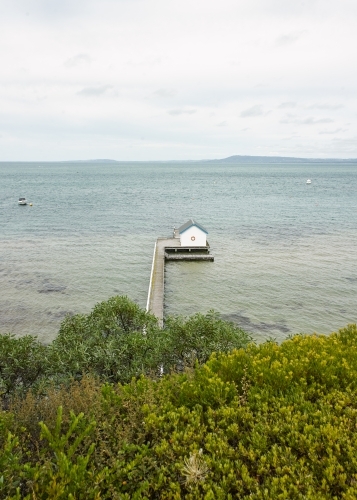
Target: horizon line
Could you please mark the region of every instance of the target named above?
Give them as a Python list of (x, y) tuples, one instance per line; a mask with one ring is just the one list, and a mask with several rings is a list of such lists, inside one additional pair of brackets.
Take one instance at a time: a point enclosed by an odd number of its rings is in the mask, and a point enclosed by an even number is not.
[(99, 159), (95, 158), (89, 159), (49, 160), (0, 160), (0, 163), (76, 163), (97, 162), (120, 163), (146, 163), (157, 162), (161, 163), (170, 162), (218, 162), (251, 159), (287, 160), (310, 161), (329, 161), (346, 162), (357, 161), (357, 158), (345, 158), (327, 157), (323, 158), (313, 157), (286, 156), (272, 155), (232, 155), (224, 158), (220, 158), (184, 159), (175, 160), (177, 159), (155, 160), (119, 160), (107, 158)]

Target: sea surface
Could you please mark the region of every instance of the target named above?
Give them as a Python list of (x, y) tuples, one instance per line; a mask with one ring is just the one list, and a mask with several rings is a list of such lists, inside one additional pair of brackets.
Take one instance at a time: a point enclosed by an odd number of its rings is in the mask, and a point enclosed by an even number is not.
[[(61, 322), (67, 314), (86, 313), (97, 303), (115, 295), (127, 295), (144, 308), (146, 304), (154, 243), (158, 236), (171, 236), (174, 228), (193, 217), (208, 230), (208, 238), (215, 262), (171, 262), (166, 264), (165, 285), (165, 314), (188, 315), (213, 309), (250, 331), (257, 342), (270, 337), (280, 341), (293, 333), (328, 333), (357, 320), (357, 164), (328, 163), (278, 164), (224, 164), (204, 162), (146, 163), (84, 163), (0, 163), (0, 333), (11, 332), (19, 336), (27, 334), (37, 335), (42, 342), (49, 342), (56, 336)], [(17, 200), (22, 195), (34, 206), (19, 206)]]

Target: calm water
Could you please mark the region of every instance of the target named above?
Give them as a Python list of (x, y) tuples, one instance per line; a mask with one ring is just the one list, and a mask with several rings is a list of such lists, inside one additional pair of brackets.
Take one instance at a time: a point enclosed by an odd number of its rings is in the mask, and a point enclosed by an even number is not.
[[(166, 314), (188, 314), (213, 308), (251, 332), (258, 341), (271, 336), (281, 340), (291, 333), (316, 331), (327, 333), (357, 320), (357, 165), (325, 164), (278, 165), (229, 165), (200, 163), (64, 164), (0, 164), (0, 332), (12, 332), (18, 335), (37, 334), (41, 340), (50, 341), (55, 335), (65, 314), (90, 311), (94, 304), (117, 294), (126, 294), (145, 308), (154, 243), (157, 236), (170, 236), (173, 229), (193, 216), (206, 227), (215, 262), (182, 262), (166, 264)], [(25, 196), (34, 206), (17, 206), (18, 196)], [(312, 178), (312, 185), (306, 185), (306, 178)]]

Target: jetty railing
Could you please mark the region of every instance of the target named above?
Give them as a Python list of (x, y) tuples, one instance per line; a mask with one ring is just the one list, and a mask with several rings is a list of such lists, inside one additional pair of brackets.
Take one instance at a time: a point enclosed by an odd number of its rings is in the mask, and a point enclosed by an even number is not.
[(152, 284), (153, 280), (156, 258), (157, 240), (155, 243), (153, 255), (151, 270), (149, 287), (148, 294), (147, 302), (146, 307), (146, 312), (149, 312), (150, 304), (152, 289)]

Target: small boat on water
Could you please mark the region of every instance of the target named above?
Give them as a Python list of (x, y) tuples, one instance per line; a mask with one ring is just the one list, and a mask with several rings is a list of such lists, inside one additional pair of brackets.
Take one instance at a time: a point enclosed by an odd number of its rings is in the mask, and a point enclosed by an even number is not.
[(18, 201), (18, 204), (21, 205), (27, 205), (27, 202), (26, 198), (22, 197), (20, 197)]
[(311, 182), (311, 179), (307, 179), (306, 184), (311, 184), (312, 180)]

